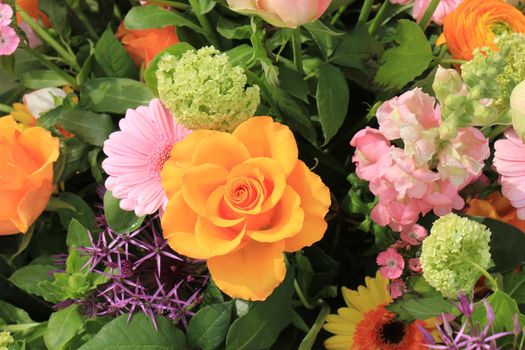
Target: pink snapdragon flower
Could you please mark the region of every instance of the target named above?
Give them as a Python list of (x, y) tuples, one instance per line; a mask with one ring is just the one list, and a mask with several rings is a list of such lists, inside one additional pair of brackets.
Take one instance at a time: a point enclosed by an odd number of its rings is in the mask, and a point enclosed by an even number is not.
[(501, 139), (495, 142), (495, 151), (494, 164), (498, 173), (501, 175), (502, 195), (506, 197), (517, 210), (517, 217), (522, 220), (525, 220), (525, 145), (521, 139), (513, 129), (508, 129), (505, 133), (505, 139)]
[(377, 257), (376, 262), (379, 266), (383, 266), (379, 270), (382, 276), (391, 280), (399, 278), (402, 275), (405, 264), (403, 257), (394, 249), (388, 248), (386, 251), (379, 253)]
[(417, 246), (421, 244), (421, 243), (428, 235), (428, 233), (426, 229), (422, 226), (418, 224), (416, 224), (411, 227), (402, 231), (401, 232), (400, 236), (402, 240), (413, 246)]
[(167, 199), (162, 186), (160, 174), (165, 162), (169, 157), (173, 145), (182, 140), (191, 132), (187, 129), (177, 124), (171, 114), (158, 99), (153, 99), (148, 106), (144, 106), (127, 110), (125, 118), (121, 119), (119, 125), (121, 130), (111, 134), (109, 139), (105, 141), (103, 151), (109, 157), (102, 162), (102, 167), (109, 176), (105, 183), (108, 190), (112, 191), (115, 197), (121, 199), (120, 206), (123, 210), (135, 211), (136, 215), (141, 216), (154, 213), (165, 206)]
[[(437, 24), (442, 25), (446, 16), (450, 13), (454, 11), (456, 8), (463, 0), (441, 0), (432, 17), (432, 21)], [(418, 22), (421, 20), (430, 3), (430, 0), (415, 0), (412, 12), (412, 17)]]
[(369, 181), (373, 181), (382, 176), (392, 163), (390, 155), (390, 150), (392, 149), (390, 141), (384, 137), (379, 130), (367, 127), (359, 131), (352, 139), (350, 145), (356, 148), (352, 161), (356, 163), (356, 174), (362, 179)]
[(0, 3), (0, 26), (7, 26), (11, 24), (13, 15), (13, 11), (12, 7), (6, 4), (2, 3)]
[(0, 26), (0, 56), (10, 55), (15, 52), (20, 42), (20, 38), (17, 35), (14, 29), (8, 26)]

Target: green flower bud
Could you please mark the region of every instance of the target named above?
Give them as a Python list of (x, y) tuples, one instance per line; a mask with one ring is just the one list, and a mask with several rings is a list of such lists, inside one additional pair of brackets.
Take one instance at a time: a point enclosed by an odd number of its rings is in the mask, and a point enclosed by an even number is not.
[(13, 343), (14, 343), (14, 339), (9, 332), (0, 332), (0, 350), (8, 350), (8, 348), (7, 346)]

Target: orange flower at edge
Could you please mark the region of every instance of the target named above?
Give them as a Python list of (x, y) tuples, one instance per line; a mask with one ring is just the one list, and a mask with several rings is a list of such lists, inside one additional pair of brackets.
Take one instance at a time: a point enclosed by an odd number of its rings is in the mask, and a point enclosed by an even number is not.
[(298, 149), (292, 132), (285, 126), (275, 122), (269, 117), (254, 117), (241, 124), (232, 134), (207, 130), (197, 130), (174, 146), (161, 174), (163, 185), (169, 199), (162, 221), (163, 232), (171, 247), (179, 253), (197, 259), (207, 259), (209, 269), (214, 281), (220, 289), (230, 296), (251, 300), (265, 300), (285, 277), (286, 269), (283, 252), (294, 252), (321, 239), (327, 227), (324, 217), (330, 205), (330, 193), (319, 177), (310, 171), (306, 165), (298, 159)]
[[(45, 26), (48, 28), (51, 26), (50, 22), (48, 18), (43, 12), (39, 10), (38, 5), (39, 0), (16, 0), (17, 5), (21, 7), (28, 15), (35, 19), (36, 19), (40, 18)], [(17, 12), (17, 22), (20, 23), (21, 19), (20, 15)]]
[(510, 31), (525, 33), (525, 16), (521, 12), (511, 5), (501, 0), (464, 0), (456, 9), (445, 18), (442, 35), (437, 42), (438, 45), (446, 43), (454, 59), (470, 60), (473, 56), (473, 51), (477, 48), (489, 47), (494, 50), (498, 49), (493, 42), (496, 36), (494, 32), (497, 26), (506, 26)]
[(143, 65), (147, 66), (159, 52), (179, 42), (176, 32), (176, 28), (173, 26), (155, 29), (133, 30), (127, 29), (123, 23), (121, 23), (118, 28), (116, 35), (119, 40), (121, 40), (122, 44), (137, 66)]
[(472, 199), (469, 203), (470, 207), (467, 209), (466, 213), (470, 215), (490, 218), (502, 221), (512, 225), (525, 232), (525, 220), (521, 220), (517, 218), (517, 213), (516, 208), (513, 207), (509, 201), (498, 192), (493, 192), (484, 199)]
[(30, 127), (22, 130), (11, 116), (0, 118), (0, 204), (0, 235), (7, 235), (21, 232), (25, 233), (46, 207), (53, 189), (52, 183), (53, 177), (53, 163), (59, 157), (59, 140), (51, 135), (47, 130), (39, 127)]

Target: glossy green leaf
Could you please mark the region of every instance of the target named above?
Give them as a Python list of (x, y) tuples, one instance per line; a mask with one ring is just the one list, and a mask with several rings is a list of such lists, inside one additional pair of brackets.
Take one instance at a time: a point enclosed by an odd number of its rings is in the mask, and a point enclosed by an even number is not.
[(125, 17), (125, 26), (129, 29), (138, 29), (161, 28), (168, 26), (187, 27), (198, 33), (205, 34), (205, 31), (198, 25), (177, 12), (164, 9), (158, 6), (138, 6), (132, 8)]
[(85, 322), (78, 309), (79, 305), (71, 305), (71, 306), (53, 313), (50, 318), (48, 324), (47, 331), (44, 336), (44, 339), (48, 349), (58, 350), (65, 349), (69, 342), (80, 332), (83, 327)]
[(138, 78), (138, 71), (133, 61), (120, 42), (116, 39), (114, 34), (109, 27), (103, 34), (95, 46), (94, 55), (96, 61), (101, 69), (105, 74), (108, 77), (130, 78), (134, 79)]
[(21, 78), (22, 83), (26, 88), (35, 90), (44, 88), (53, 87), (59, 87), (63, 86), (68, 85), (68, 82), (64, 79), (62, 75), (54, 71), (48, 70), (35, 70), (24, 73)]
[(97, 146), (103, 146), (105, 140), (107, 139), (114, 129), (113, 123), (111, 117), (106, 114), (99, 114), (83, 110), (73, 109), (75, 110), (68, 110), (64, 111), (59, 118), (59, 122), (62, 127), (87, 143)]
[(53, 265), (41, 265), (35, 264), (25, 266), (17, 270), (9, 277), (9, 281), (10, 281), (19, 288), (29, 293), (34, 295), (43, 296), (44, 292), (38, 287), (38, 283), (42, 281), (53, 281), (53, 276), (48, 273), (57, 269), (57, 267)]
[[(504, 330), (509, 331), (513, 331), (514, 326), (513, 317), (515, 314), (519, 314), (519, 310), (516, 301), (502, 291), (497, 291), (490, 295), (487, 299), (496, 317), (492, 326), (495, 332), (500, 332)], [(487, 325), (487, 320), (486, 309), (483, 304), (479, 301), (476, 305), (472, 318), (475, 323), (477, 322), (482, 325)]]
[(112, 191), (107, 190), (104, 196), (104, 212), (107, 222), (111, 229), (118, 233), (128, 233), (134, 231), (139, 228), (143, 221), (145, 217), (137, 217), (133, 211), (126, 211), (121, 209), (119, 205), (120, 200), (116, 198), (112, 195)]
[(453, 306), (450, 301), (447, 300), (440, 296), (424, 298), (415, 297), (406, 293), (403, 297), (396, 299), (394, 303), (387, 306), (387, 309), (397, 314), (400, 319), (405, 321), (422, 320), (438, 316), (444, 313), (448, 313), (452, 311)]
[(187, 333), (189, 343), (194, 347), (205, 350), (212, 350), (218, 348), (225, 338), (227, 330), (230, 326), (233, 310), (233, 302), (231, 301), (226, 303), (210, 305), (203, 308), (197, 312), (197, 313), (190, 321)]

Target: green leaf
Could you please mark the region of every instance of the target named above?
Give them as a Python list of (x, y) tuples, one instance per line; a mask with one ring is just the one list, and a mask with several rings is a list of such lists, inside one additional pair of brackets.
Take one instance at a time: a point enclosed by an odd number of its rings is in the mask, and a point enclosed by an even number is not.
[(0, 300), (0, 323), (11, 324), (22, 324), (27, 323), (25, 324), (33, 323), (33, 321), (30, 317), (25, 310), (16, 307), (4, 301)]
[(356, 29), (346, 35), (331, 59), (331, 62), (345, 67), (354, 68), (359, 70), (366, 74), (369, 73), (369, 61), (373, 59), (377, 58), (383, 54), (383, 46), (375, 39), (370, 34), (366, 26), (358, 26)]
[(157, 82), (156, 73), (160, 60), (163, 56), (168, 54), (173, 56), (177, 58), (183, 55), (187, 51), (195, 49), (191, 45), (185, 42), (182, 42), (171, 46), (163, 50), (157, 54), (147, 67), (144, 74), (144, 78), (147, 85), (156, 95), (158, 95), (157, 88)]
[(40, 89), (48, 87), (58, 87), (68, 85), (68, 82), (58, 73), (54, 71), (48, 70), (35, 70), (24, 73), (21, 78), (21, 81), (24, 86), (29, 89)]
[(253, 48), (250, 46), (246, 44), (241, 44), (243, 45), (236, 46), (233, 48), (225, 52), (228, 55), (230, 63), (233, 66), (243, 66), (253, 55)]
[(66, 241), (66, 243), (69, 249), (69, 253), (68, 257), (66, 261), (66, 271), (69, 273), (81, 272), (82, 268), (86, 263), (88, 261), (89, 257), (81, 254), (76, 248), (81, 247), (91, 246), (88, 232), (76, 219), (71, 219), (69, 226)]
[(414, 297), (409, 294), (405, 294), (403, 297), (396, 299), (394, 303), (387, 306), (387, 309), (397, 314), (400, 320), (406, 321), (423, 320), (451, 312), (453, 305), (447, 300), (440, 296), (425, 298)]
[(123, 350), (169, 350), (178, 349), (183, 350), (187, 348), (185, 337), (181, 330), (175, 327), (170, 321), (163, 317), (156, 317), (156, 322), (159, 330), (154, 329), (152, 322), (148, 317), (141, 313), (134, 314), (128, 324), (128, 314), (123, 315), (113, 320), (103, 327), (94, 337), (77, 350), (112, 350), (116, 349)]
[[(134, 108), (143, 105), (147, 105), (154, 97), (152, 93), (145, 84), (139, 82), (134, 80), (123, 78), (102, 78), (90, 80), (80, 88), (80, 94), (81, 108), (93, 111), (99, 113), (109, 113), (124, 114), (127, 109)], [(145, 6), (146, 8), (155, 6)]]
[(200, 34), (207, 34), (201, 27), (177, 12), (163, 9), (159, 6), (138, 6), (131, 9), (126, 16), (124, 21), (126, 28), (134, 30), (137, 29), (162, 28), (168, 26), (187, 27)]
[(252, 33), (251, 26), (249, 25), (240, 25), (236, 22), (231, 21), (223, 17), (219, 17), (217, 24), (217, 31), (224, 37), (228, 39), (236, 39), (240, 40), (245, 39), (249, 39)]
[(74, 211), (76, 211), (75, 207), (68, 203), (62, 200), (57, 197), (51, 197), (45, 209), (47, 211), (56, 211), (59, 209), (68, 209)]
[(233, 301), (228, 301), (230, 302), (207, 306), (198, 311), (196, 315), (190, 320), (189, 326), (187, 332), (188, 340), (191, 346), (205, 350), (212, 350), (218, 348), (225, 338), (227, 330), (230, 326), (233, 310)]
[(52, 28), (56, 30), (64, 37), (70, 36), (71, 29), (67, 20), (68, 8), (66, 2), (63, 0), (39, 0), (38, 4), (38, 8), (44, 12), (48, 17), (52, 24)]
[(503, 290), (519, 304), (525, 304), (525, 270), (518, 271), (520, 272), (512, 271), (507, 273), (503, 275)]
[(343, 34), (334, 31), (325, 25), (320, 21), (315, 21), (304, 25), (318, 46), (325, 60), (326, 59), (331, 56), (334, 52), (336, 45), (335, 37)]
[(64, 192), (59, 195), (59, 199), (68, 203), (72, 205), (75, 209), (75, 211), (67, 209), (58, 209), (57, 212), (59, 215), (60, 220), (64, 228), (69, 228), (70, 223), (72, 219), (76, 219), (82, 226), (90, 230), (94, 230), (96, 226), (95, 220), (95, 216), (89, 205), (79, 196), (68, 192)]
[(138, 78), (138, 71), (133, 61), (120, 42), (116, 39), (114, 34), (110, 28), (108, 27), (95, 46), (94, 56), (96, 61), (107, 77), (131, 78), (134, 79)]
[(392, 89), (400, 89), (427, 69), (433, 58), (431, 46), (422, 30), (416, 22), (408, 20), (400, 20), (398, 24), (395, 39), (399, 46), (386, 51), (382, 57), (383, 63), (379, 69), (375, 78), (376, 83)]
[(317, 71), (318, 81), (316, 97), (317, 99), (317, 107), (325, 141), (325, 145), (334, 137), (344, 122), (348, 111), (349, 101), (349, 88), (342, 72), (332, 65), (324, 65)]
[(128, 233), (134, 231), (140, 227), (145, 217), (146, 216), (137, 217), (133, 211), (125, 211), (120, 208), (119, 204), (120, 200), (116, 198), (112, 195), (112, 191), (107, 190), (104, 196), (104, 212), (107, 222), (111, 229), (118, 233)]
[(307, 95), (309, 88), (307, 82), (303, 78), (301, 74), (295, 70), (290, 68), (283, 64), (279, 66), (279, 73), (280, 87), (285, 91), (291, 95), (301, 100), (306, 103), (309, 103)]
[[(495, 314), (495, 320), (492, 326), (494, 328), (494, 332), (513, 331), (514, 326), (513, 321), (513, 317), (515, 314), (519, 314), (519, 310), (516, 301), (512, 299), (509, 295), (501, 291), (497, 291), (490, 295), (487, 299)], [(472, 316), (473, 322), (478, 323), (483, 326), (487, 324), (487, 319), (486, 310), (482, 303), (480, 302), (475, 305), (476, 307)]]
[(514, 226), (495, 219), (476, 217), (469, 217), (472, 219), (482, 223), (488, 227), (492, 233), (490, 243), (490, 252), (495, 265), (492, 271), (499, 272), (510, 270), (524, 263), (525, 261), (525, 234), (520, 230)]
[(234, 321), (228, 332), (226, 342), (226, 350), (251, 350), (268, 349), (277, 339), (282, 330), (286, 328), (291, 322), (292, 318), (292, 296), (294, 292), (293, 286), (294, 276), (294, 266), (288, 266), (287, 276), (281, 285), (265, 301), (252, 303), (248, 313)]
[(42, 281), (52, 281), (53, 277), (49, 273), (49, 272), (57, 269), (57, 267), (53, 265), (27, 265), (17, 270), (9, 277), (9, 281), (10, 281), (19, 288), (31, 294), (40, 296), (44, 296), (44, 292), (38, 287), (38, 283)]
[(73, 109), (75, 110), (65, 110), (60, 116), (59, 123), (63, 128), (77, 136), (85, 142), (93, 145), (102, 147), (105, 141), (112, 132), (114, 128), (112, 120), (110, 116), (106, 114), (99, 114), (83, 110)]
[(204, 15), (210, 12), (214, 8), (217, 3), (213, 0), (198, 0), (199, 7), (197, 10), (199, 14)]
[(79, 306), (77, 305), (72, 305), (68, 307), (52, 314), (49, 320), (47, 330), (44, 336), (44, 341), (49, 349), (58, 350), (64, 349), (73, 338), (80, 332), (84, 325), (85, 321), (78, 310)]

